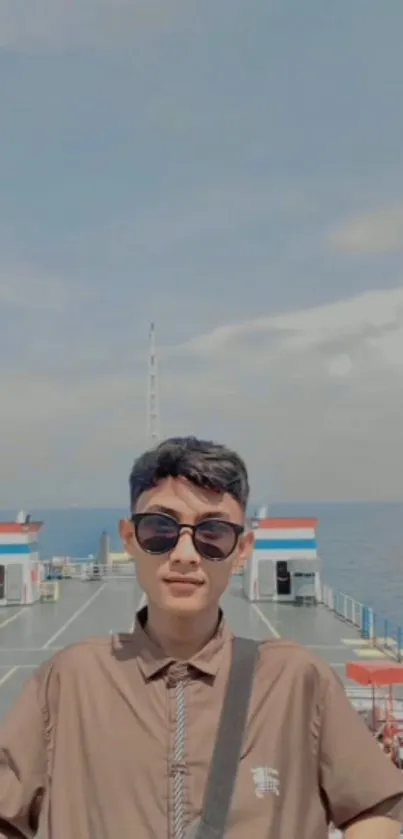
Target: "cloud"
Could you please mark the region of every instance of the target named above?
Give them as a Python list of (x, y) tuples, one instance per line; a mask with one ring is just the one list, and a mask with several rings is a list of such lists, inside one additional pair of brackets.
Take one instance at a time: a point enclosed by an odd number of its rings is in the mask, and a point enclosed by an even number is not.
[[(159, 350), (161, 426), (163, 435), (194, 433), (224, 440), (240, 450), (250, 465), (254, 498), (262, 500), (301, 499), (400, 498), (403, 461), (401, 442), (403, 339), (403, 288), (363, 295), (324, 306), (224, 326), (185, 343)], [(57, 486), (57, 503), (125, 504), (127, 476), (133, 458), (146, 446), (147, 370), (146, 357), (133, 359), (111, 352), (109, 364), (95, 363), (97, 348), (106, 345), (102, 336), (91, 332), (87, 357), (84, 352), (85, 335), (80, 337), (81, 357), (72, 339), (72, 362), (66, 374), (57, 369), (29, 374), (0, 370), (0, 388), (8, 396), (2, 409), (2, 484), (15, 505), (52, 504)]]
[[(341, 350), (349, 344), (365, 342), (367, 346), (377, 345), (381, 362), (389, 364), (403, 364), (403, 288), (385, 291), (368, 292), (355, 297), (300, 311), (268, 317), (261, 317), (233, 325), (221, 326), (174, 349), (174, 353), (192, 354), (201, 357), (210, 357), (223, 352), (231, 355), (237, 352), (237, 348), (242, 341), (242, 354), (245, 350), (245, 341), (256, 334), (266, 340), (270, 337), (275, 348), (285, 354), (299, 352), (303, 350), (330, 351), (339, 345)], [(391, 333), (396, 351), (394, 355), (390, 353)]]
[(148, 34), (155, 36), (169, 32), (172, 26), (187, 15), (189, 3), (172, 0), (168, 3), (158, 0), (80, 0), (76, 2), (69, 0), (34, 0), (34, 9), (28, 8), (25, 0), (0, 0), (0, 48), (15, 51), (56, 51), (79, 47), (102, 48), (141, 39)]
[(329, 244), (331, 248), (343, 254), (372, 255), (383, 255), (403, 252), (403, 204), (398, 204), (375, 212), (353, 217), (345, 224), (331, 233), (329, 237)]
[(250, 463), (255, 488), (260, 498), (286, 497), (303, 499), (402, 498), (401, 473), (403, 462), (400, 440), (400, 419), (403, 413), (403, 396), (400, 385), (403, 365), (403, 288), (369, 293), (323, 306), (221, 327), (170, 351), (186, 358), (189, 372), (194, 359), (201, 391), (212, 396), (198, 407), (198, 421), (222, 429), (224, 437), (240, 447)]

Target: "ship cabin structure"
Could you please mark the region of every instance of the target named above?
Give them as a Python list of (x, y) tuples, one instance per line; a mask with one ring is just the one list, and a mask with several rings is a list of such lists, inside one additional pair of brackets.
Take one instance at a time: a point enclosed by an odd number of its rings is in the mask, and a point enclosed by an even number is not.
[(17, 517), (16, 521), (0, 522), (0, 607), (20, 605), (29, 605), (40, 601), (41, 569), (38, 541), (43, 522), (30, 521), (30, 517), (21, 512)]
[(251, 602), (268, 601), (310, 605), (321, 601), (320, 562), (317, 551), (317, 538), (316, 534), (318, 521), (316, 518), (270, 518), (264, 509), (250, 523), (255, 535), (255, 543), (253, 553), (245, 568), (243, 583), (245, 597)]

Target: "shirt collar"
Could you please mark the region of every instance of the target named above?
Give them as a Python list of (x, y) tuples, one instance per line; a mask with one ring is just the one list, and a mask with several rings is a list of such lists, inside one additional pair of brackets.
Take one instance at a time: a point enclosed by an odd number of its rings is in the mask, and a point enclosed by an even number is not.
[[(149, 637), (144, 628), (147, 620), (147, 606), (137, 613), (133, 636), (134, 653), (138, 660), (140, 668), (147, 679), (151, 679), (171, 664), (175, 663), (175, 659), (167, 656), (158, 643)], [(201, 673), (214, 677), (217, 673), (226, 647), (231, 641), (233, 637), (220, 609), (220, 617), (216, 632), (212, 639), (194, 656), (187, 663), (188, 665)]]

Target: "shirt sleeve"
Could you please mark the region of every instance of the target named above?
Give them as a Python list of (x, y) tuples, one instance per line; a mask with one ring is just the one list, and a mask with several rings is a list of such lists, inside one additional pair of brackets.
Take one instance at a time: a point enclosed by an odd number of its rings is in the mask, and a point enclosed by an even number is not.
[(39, 799), (44, 790), (46, 782), (46, 749), (44, 721), (39, 699), (38, 678), (36, 674), (27, 683), (15, 705), (3, 721), (0, 730), (0, 839), (12, 839), (21, 835), (30, 839), (36, 835), (35, 814)]
[(332, 670), (328, 677), (323, 699), (319, 751), (321, 788), (328, 805), (330, 818), (339, 829), (344, 829), (361, 816), (385, 816), (403, 822), (403, 776), (388, 757), (383, 754), (375, 739), (347, 697), (344, 686)]

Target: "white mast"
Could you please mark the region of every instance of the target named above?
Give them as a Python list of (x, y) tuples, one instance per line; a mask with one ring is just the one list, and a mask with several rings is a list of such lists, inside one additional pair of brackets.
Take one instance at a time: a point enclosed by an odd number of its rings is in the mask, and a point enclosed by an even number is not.
[(147, 443), (152, 446), (156, 445), (160, 438), (160, 424), (159, 409), (158, 386), (158, 375), (155, 340), (155, 326), (152, 322), (150, 326), (149, 342), (148, 387), (147, 414)]

